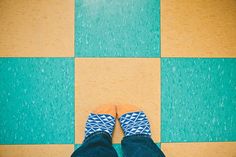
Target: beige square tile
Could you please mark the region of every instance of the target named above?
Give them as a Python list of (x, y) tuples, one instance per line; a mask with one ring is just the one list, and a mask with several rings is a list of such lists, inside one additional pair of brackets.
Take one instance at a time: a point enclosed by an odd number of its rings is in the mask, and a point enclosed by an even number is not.
[(167, 157), (236, 157), (236, 142), (213, 142), (209, 143), (205, 142), (206, 143), (163, 143), (162, 142), (161, 147)]
[[(150, 121), (154, 141), (156, 142), (160, 141), (160, 60), (156, 59), (126, 58), (105, 58), (93, 59), (77, 58), (75, 66), (75, 111), (76, 109), (75, 118), (75, 143), (83, 143), (85, 123), (90, 112), (99, 105), (112, 103), (119, 104), (127, 103), (130, 104), (135, 104), (143, 109)], [(119, 123), (117, 123), (116, 126), (113, 139), (113, 143), (120, 143), (123, 136)]]
[(45, 0), (41, 1), (21, 0), (1, 0), (0, 3), (0, 43), (0, 57), (63, 57), (74, 56), (74, 0)]
[(236, 13), (236, 0), (168, 0), (162, 0), (161, 3), (161, 56), (164, 57), (236, 57), (236, 19), (235, 21)]
[(74, 150), (74, 145), (0, 145), (0, 157), (70, 157)]

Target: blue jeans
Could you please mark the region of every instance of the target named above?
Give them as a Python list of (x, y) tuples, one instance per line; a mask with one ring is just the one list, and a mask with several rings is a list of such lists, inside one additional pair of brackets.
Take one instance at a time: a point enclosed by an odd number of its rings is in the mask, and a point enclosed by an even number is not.
[[(118, 157), (117, 153), (113, 147), (112, 146), (112, 140), (110, 136), (107, 133), (103, 132), (98, 132), (93, 134), (86, 138), (81, 146), (73, 153), (71, 157)], [(143, 135), (133, 135), (135, 136), (130, 136), (122, 138), (121, 144), (123, 152), (123, 157), (166, 157), (163, 153), (157, 146), (150, 137)]]

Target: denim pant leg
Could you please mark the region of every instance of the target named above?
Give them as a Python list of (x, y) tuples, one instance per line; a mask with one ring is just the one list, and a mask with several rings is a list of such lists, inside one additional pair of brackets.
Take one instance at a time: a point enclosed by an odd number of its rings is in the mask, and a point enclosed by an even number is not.
[(153, 141), (151, 138), (143, 135), (133, 135), (135, 136), (130, 136), (124, 137), (121, 143), (122, 144), (123, 156), (124, 157), (165, 157), (165, 155), (163, 153)]
[(118, 157), (118, 156), (115, 150), (112, 146), (112, 142), (111, 138), (108, 133), (102, 132), (99, 132), (95, 133), (86, 138), (81, 146), (73, 153), (71, 157)]

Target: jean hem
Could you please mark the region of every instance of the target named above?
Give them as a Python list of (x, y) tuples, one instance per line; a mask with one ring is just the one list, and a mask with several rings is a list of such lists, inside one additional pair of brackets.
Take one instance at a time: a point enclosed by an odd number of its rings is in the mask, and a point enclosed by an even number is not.
[(146, 134), (135, 134), (137, 135), (132, 135), (123, 137), (123, 139), (126, 138), (131, 138), (140, 137), (144, 137), (151, 138), (151, 136)]
[(97, 131), (99, 132), (95, 132), (90, 135), (84, 139), (83, 143), (84, 143), (89, 140), (95, 136), (99, 135), (103, 135), (107, 136), (111, 141), (111, 137), (107, 132), (103, 131)]

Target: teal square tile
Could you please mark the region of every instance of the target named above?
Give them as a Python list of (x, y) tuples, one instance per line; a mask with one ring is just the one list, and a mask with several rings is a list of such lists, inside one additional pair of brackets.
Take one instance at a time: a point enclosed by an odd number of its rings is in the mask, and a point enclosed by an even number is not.
[(236, 70), (236, 59), (196, 59), (191, 58), (187, 59), (175, 58), (161, 58), (161, 102), (162, 102), (161, 109), (161, 142), (195, 142), (228, 141), (236, 141)]
[(81, 145), (82, 144), (74, 144), (74, 150), (78, 149)]
[(143, 0), (100, 0), (90, 1), (75, 0), (75, 51), (77, 57), (160, 57), (160, 0), (151, 0), (147, 1)]
[(0, 58), (0, 112), (1, 110), (0, 119), (0, 144), (45, 144), (49, 143), (53, 144), (55, 143), (60, 144), (74, 143), (74, 59), (72, 58), (14, 58)]

